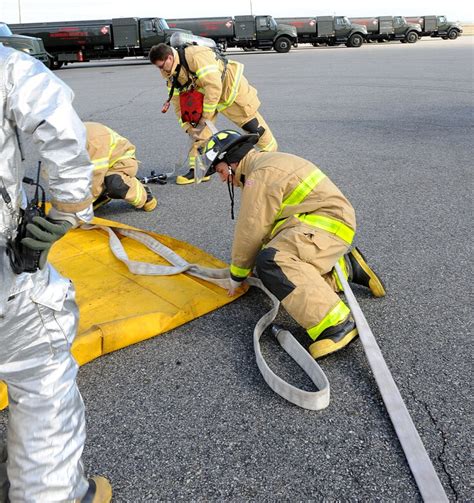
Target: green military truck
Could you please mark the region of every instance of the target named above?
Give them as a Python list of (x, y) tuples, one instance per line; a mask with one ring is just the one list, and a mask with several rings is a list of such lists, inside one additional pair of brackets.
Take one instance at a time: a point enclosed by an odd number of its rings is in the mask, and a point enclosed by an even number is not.
[(190, 30), (193, 34), (203, 37), (213, 39), (221, 49), (225, 50), (229, 47), (239, 47), (245, 50), (259, 49), (266, 50), (273, 49), (277, 52), (282, 53), (290, 52), (291, 46), (297, 47), (297, 32), (294, 26), (278, 24), (272, 16), (266, 15), (253, 16), (247, 16), (176, 19), (167, 19), (170, 27)]
[(413, 23), (419, 23), (421, 27), (421, 36), (428, 36), (434, 38), (440, 37), (446, 40), (454, 40), (463, 33), (461, 24), (458, 22), (452, 22), (447, 20), (446, 16), (442, 15), (438, 16), (434, 15), (427, 16), (409, 17), (408, 16), (407, 21)]
[(11, 25), (12, 32), (41, 38), (47, 51), (52, 55), (54, 68), (59, 68), (64, 64), (102, 59), (123, 58), (131, 56), (147, 56), (149, 51), (152, 46), (161, 42), (169, 42), (172, 33), (183, 30), (170, 29), (166, 22), (163, 18), (117, 18), (113, 19), (16, 24)]
[(42, 61), (46, 66), (51, 67), (51, 57), (47, 52), (41, 39), (34, 37), (18, 35), (14, 35), (8, 25), (0, 21), (0, 42), (4, 45), (26, 53)]
[(310, 17), (278, 18), (275, 21), (293, 26), (297, 29), (298, 39), (298, 43), (309, 43), (315, 46), (323, 44), (331, 46), (344, 44), (348, 47), (361, 47), (367, 35), (367, 30), (365, 26), (353, 23), (346, 16), (320, 16), (318, 17)]
[(350, 18), (350, 21), (356, 23), (363, 25), (368, 29), (367, 41), (377, 41), (381, 42), (388, 41), (397, 40), (403, 43), (416, 43), (421, 35), (422, 31), (419, 23), (410, 23), (402, 16), (382, 16), (371, 18)]

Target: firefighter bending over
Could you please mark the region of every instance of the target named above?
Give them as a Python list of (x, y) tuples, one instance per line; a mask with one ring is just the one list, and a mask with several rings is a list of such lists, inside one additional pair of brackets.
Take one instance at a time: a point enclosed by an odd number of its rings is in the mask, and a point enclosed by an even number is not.
[[(76, 383), (78, 366), (70, 351), (76, 333), (79, 316), (72, 283), (57, 272), (46, 260), (52, 245), (81, 220), (89, 221), (93, 217), (91, 192), (92, 167), (86, 149), (86, 137), (84, 127), (72, 106), (73, 92), (38, 60), (0, 44), (0, 143), (2, 150), (0, 161), (0, 378), (8, 384), (9, 416), (7, 440), (8, 458), (6, 470), (0, 469), (0, 498), (14, 502), (50, 502), (57, 501), (107, 503), (111, 501), (112, 491), (109, 482), (102, 477), (86, 480), (81, 459), (86, 434), (85, 429), (84, 405)], [(52, 207), (46, 217), (40, 207), (33, 204), (26, 208), (26, 196), (21, 183), (24, 173), (17, 130), (29, 135), (37, 146), (44, 168), (47, 172)]]
[(136, 208), (149, 212), (155, 210), (158, 201), (153, 196), (150, 189), (136, 178), (139, 163), (135, 157), (135, 146), (127, 139), (121, 136), (110, 128), (102, 124), (94, 122), (85, 122), (87, 137), (87, 149), (94, 168), (92, 184), (92, 193), (94, 200), (94, 210), (114, 199), (123, 199)]
[(242, 188), (240, 211), (235, 230), (230, 271), (233, 286), (228, 294), (232, 294), (255, 268), (258, 276), (269, 290), (279, 299), (286, 310), (307, 332), (311, 340), (309, 351), (315, 359), (340, 350), (358, 335), (357, 330), (349, 309), (337, 294), (342, 288), (333, 267), (338, 262), (349, 281), (368, 287), (376, 298), (384, 296), (386, 292), (381, 281), (368, 265), (360, 251), (351, 247), (356, 227), (355, 213), (351, 205), (334, 183), (315, 164), (294, 155), (275, 152), (258, 152), (254, 147), (259, 135), (250, 134), (244, 135), (227, 129), (212, 136), (197, 159), (196, 180), (217, 172), (223, 182), (227, 182), (232, 202), (234, 185)]
[(169, 101), (173, 103), (180, 126), (193, 138), (194, 142), (189, 154), (189, 162), (190, 170), (186, 175), (177, 177), (177, 184), (188, 184), (193, 182), (196, 151), (212, 134), (204, 120), (216, 121), (219, 112), (248, 133), (255, 133), (260, 135), (257, 145), (261, 151), (277, 151), (277, 143), (270, 129), (258, 111), (260, 104), (256, 89), (249, 84), (243, 73), (244, 65), (236, 61), (228, 60), (214, 49), (202, 46), (192, 45), (175, 49), (165, 44), (159, 44), (152, 47), (149, 54), (149, 59), (160, 71), (167, 84), (169, 92)]

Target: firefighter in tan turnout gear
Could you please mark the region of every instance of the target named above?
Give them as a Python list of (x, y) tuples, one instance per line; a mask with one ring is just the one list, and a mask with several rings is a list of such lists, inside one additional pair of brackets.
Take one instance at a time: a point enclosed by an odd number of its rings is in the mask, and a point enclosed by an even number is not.
[(307, 332), (312, 341), (308, 349), (315, 359), (341, 349), (357, 336), (357, 330), (349, 309), (336, 293), (342, 290), (334, 269), (336, 262), (340, 264), (349, 281), (368, 287), (376, 298), (386, 295), (383, 284), (369, 266), (358, 249), (351, 247), (356, 227), (355, 211), (341, 192), (321, 170), (309, 161), (290, 154), (259, 152), (252, 146), (259, 140), (255, 134), (242, 135), (236, 131), (226, 130), (212, 136), (197, 159), (196, 180), (218, 171), (222, 180), (227, 182), (232, 200), (233, 186), (242, 187), (240, 211), (235, 230), (230, 271), (233, 285), (230, 294), (244, 281), (254, 268), (264, 284), (281, 302), (287, 311)]
[(92, 192), (95, 209), (109, 202), (113, 199), (123, 199), (136, 208), (149, 212), (155, 209), (157, 205), (157, 201), (153, 196), (149, 188), (141, 183), (136, 177), (138, 169), (138, 162), (135, 156), (135, 146), (128, 140), (110, 128), (102, 124), (94, 122), (85, 122), (87, 137), (87, 149), (94, 168), (92, 186)]
[[(277, 151), (277, 143), (270, 129), (258, 111), (260, 104), (256, 89), (251, 86), (243, 74), (244, 65), (236, 61), (222, 59), (212, 48), (194, 45), (176, 49), (164, 44), (160, 44), (151, 48), (149, 55), (150, 61), (159, 68), (163, 77), (167, 82), (170, 98), (181, 126), (195, 141), (189, 153), (189, 162), (190, 170), (186, 175), (177, 177), (177, 184), (193, 183), (196, 151), (212, 134), (204, 122), (208, 120), (213, 122), (217, 121), (217, 114), (221, 113), (244, 131), (259, 134), (258, 148), (263, 151)], [(187, 97), (190, 89), (201, 94), (201, 102), (195, 118), (182, 112)]]

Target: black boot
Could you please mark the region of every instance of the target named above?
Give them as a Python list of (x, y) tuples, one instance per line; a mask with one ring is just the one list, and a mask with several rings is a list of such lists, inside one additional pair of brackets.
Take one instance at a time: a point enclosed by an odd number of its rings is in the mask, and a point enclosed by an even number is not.
[(309, 346), (309, 351), (313, 358), (317, 359), (332, 353), (344, 347), (352, 341), (358, 334), (358, 332), (354, 321), (350, 315), (344, 321), (337, 325), (329, 327), (320, 334), (316, 341)]
[(350, 267), (348, 267), (349, 276), (348, 281), (364, 286), (370, 289), (373, 296), (376, 297), (383, 297), (386, 293), (385, 288), (383, 283), (373, 270), (369, 266), (366, 261), (365, 258), (358, 248), (354, 247), (345, 255), (346, 263), (349, 262)]

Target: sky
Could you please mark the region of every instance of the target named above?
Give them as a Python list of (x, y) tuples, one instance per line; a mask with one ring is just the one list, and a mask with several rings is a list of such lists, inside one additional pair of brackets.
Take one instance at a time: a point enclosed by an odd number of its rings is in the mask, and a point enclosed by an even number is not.
[(8, 23), (17, 23), (98, 19), (106, 19), (118, 17), (156, 17), (171, 18), (230, 16), (249, 14), (268, 14), (278, 17), (329, 15), (346, 15), (352, 17), (389, 15), (419, 16), (424, 15), (446, 15), (450, 21), (474, 22), (474, 2), (470, 0), (397, 0), (359, 0), (324, 0), (317, 2), (313, 0), (295, 0), (278, 2), (277, 0), (239, 0), (221, 2), (204, 0), (161, 1), (157, 0), (0, 0), (0, 21)]

